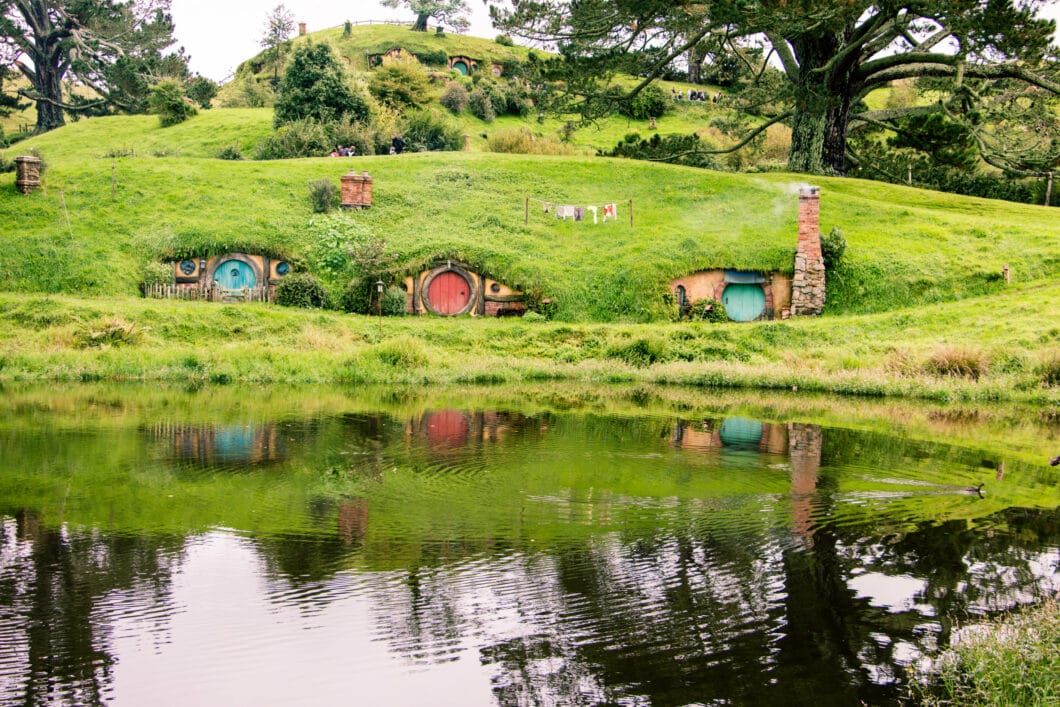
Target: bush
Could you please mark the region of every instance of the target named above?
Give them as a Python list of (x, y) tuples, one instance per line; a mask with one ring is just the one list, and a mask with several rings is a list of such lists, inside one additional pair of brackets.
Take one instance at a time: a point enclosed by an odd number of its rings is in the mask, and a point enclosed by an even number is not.
[(511, 37), (505, 34), (500, 34), (495, 38), (495, 42), (500, 45), (510, 47), (514, 46), (514, 43)]
[(607, 354), (609, 358), (619, 359), (634, 367), (646, 367), (666, 359), (666, 350), (664, 345), (657, 341), (641, 338), (623, 346), (614, 346), (608, 349)]
[(417, 62), (387, 64), (374, 71), (369, 82), (369, 92), (382, 103), (395, 108), (411, 107), (418, 108), (429, 103), (430, 97), (427, 76), (421, 65)]
[(337, 186), (327, 178), (309, 182), (308, 189), (309, 189), (311, 206), (314, 213), (327, 213), (337, 206), (339, 201), (339, 190)]
[(566, 144), (557, 140), (536, 135), (524, 127), (503, 130), (499, 130), (490, 135), (488, 142), (488, 148), (491, 152), (519, 154), (554, 155), (571, 155), (577, 152), (572, 145)]
[(384, 140), (389, 143), (388, 134), (379, 136), (379, 130), (370, 123), (355, 120), (349, 116), (344, 116), (338, 120), (324, 125), (330, 145), (336, 146), (340, 145), (354, 148), (357, 155), (368, 155), (377, 154), (377, 142)]
[(422, 367), (428, 364), (430, 360), (422, 342), (418, 339), (406, 335), (402, 335), (384, 342), (374, 348), (373, 353), (380, 362), (388, 366), (402, 370)]
[(211, 108), (212, 99), (216, 97), (218, 92), (218, 85), (211, 80), (205, 77), (200, 76), (192, 80), (186, 91), (186, 95), (204, 109)]
[(470, 97), (468, 92), (464, 85), (458, 81), (451, 81), (438, 99), (441, 105), (454, 114), (459, 114), (468, 108)]
[(221, 149), (216, 155), (218, 159), (236, 161), (243, 160), (243, 155), (238, 145), (231, 145)]
[(152, 261), (146, 264), (143, 269), (141, 277), (141, 292), (145, 293), (150, 288), (159, 285), (169, 284), (173, 282), (174, 271), (172, 266), (165, 263), (157, 262)]
[(323, 309), (329, 307), (329, 298), (327, 292), (314, 276), (308, 273), (296, 273), (287, 276), (281, 280), (276, 289), (276, 302), (282, 306), (297, 307), (309, 309)]
[(161, 127), (167, 127), (178, 124), (197, 114), (195, 107), (186, 101), (182, 84), (175, 80), (166, 80), (154, 87), (149, 98), (149, 108), (152, 113), (159, 115)]
[(407, 313), (408, 301), (406, 290), (402, 287), (392, 285), (386, 289), (383, 294), (381, 307), (383, 316), (402, 316)]
[(424, 64), (435, 67), (447, 67), (449, 58), (447, 52), (442, 49), (427, 49), (416, 53), (417, 59)]
[(708, 298), (696, 300), (689, 305), (685, 310), (681, 312), (681, 319), (689, 321), (705, 321), (713, 323), (722, 323), (730, 321), (724, 304), (717, 300)]
[(1039, 378), (1042, 384), (1048, 387), (1055, 387), (1060, 386), (1060, 350), (1055, 350), (1043, 355), (1040, 363), (1036, 366), (1035, 371)]
[(375, 288), (374, 283), (366, 279), (355, 278), (349, 281), (342, 292), (340, 306), (343, 311), (358, 314), (370, 314), (372, 308)]
[(640, 120), (645, 120), (652, 117), (659, 118), (666, 114), (670, 107), (670, 97), (661, 87), (655, 84), (650, 84), (641, 91), (629, 101), (622, 104), (619, 111), (628, 117)]
[(824, 263), (826, 270), (837, 269), (840, 265), (847, 246), (844, 233), (837, 227), (833, 227), (827, 235), (821, 237), (821, 246)]
[(404, 136), (408, 144), (408, 149), (415, 152), (428, 151), (451, 151), (461, 149), (463, 144), (462, 130), (445, 115), (438, 111), (427, 109), (414, 112), (408, 117)]
[(501, 102), (491, 84), (487, 82), (479, 82), (478, 86), (473, 90), (469, 96), (469, 101), (468, 108), (473, 115), (488, 123), (493, 122), (497, 116), (497, 104)]
[(296, 49), (279, 85), (275, 107), (274, 125), (278, 126), (309, 118), (325, 124), (348, 114), (357, 120), (369, 120), (371, 112), (367, 97), (360, 91), (354, 90), (348, 83), (342, 67), (328, 44), (307, 44)]
[(319, 122), (307, 118), (283, 125), (273, 134), (259, 143), (255, 152), (255, 159), (264, 160), (327, 156), (330, 152), (330, 142), (326, 131)]
[(138, 325), (116, 316), (89, 323), (82, 326), (74, 334), (74, 339), (77, 346), (81, 348), (95, 348), (125, 345), (135, 345), (142, 341), (144, 329)]
[(959, 347), (944, 347), (932, 353), (925, 365), (925, 370), (932, 374), (959, 377), (967, 377), (977, 381), (987, 370), (987, 361), (983, 352), (976, 349)]

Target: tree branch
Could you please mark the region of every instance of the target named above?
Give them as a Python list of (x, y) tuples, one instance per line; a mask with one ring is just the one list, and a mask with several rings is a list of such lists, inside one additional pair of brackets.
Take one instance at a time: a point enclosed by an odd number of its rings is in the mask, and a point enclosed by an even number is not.
[(711, 150), (689, 150), (662, 158), (652, 158), (647, 161), (668, 162), (686, 156), (700, 154), (728, 154), (737, 151), (747, 145), (752, 140), (771, 126), (791, 117), (794, 113), (791, 111), (787, 111), (762, 124), (756, 128), (746, 136), (738, 143), (728, 148)]

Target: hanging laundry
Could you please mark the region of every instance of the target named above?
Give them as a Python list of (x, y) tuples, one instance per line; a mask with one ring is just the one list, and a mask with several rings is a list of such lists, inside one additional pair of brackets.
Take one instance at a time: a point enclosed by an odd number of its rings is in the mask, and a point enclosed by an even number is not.
[(617, 204), (608, 204), (603, 207), (603, 220), (606, 222), (609, 218), (613, 218), (617, 220)]
[(576, 222), (584, 220), (585, 216), (585, 209), (581, 207), (575, 207), (574, 212), (574, 219)]
[(558, 218), (566, 219), (568, 218), (575, 219), (576, 215), (576, 207), (572, 205), (555, 205), (555, 216)]
[(596, 224), (598, 223), (597, 215), (598, 211), (596, 206), (589, 206), (585, 207), (585, 212), (592, 212), (593, 219), (593, 223)]

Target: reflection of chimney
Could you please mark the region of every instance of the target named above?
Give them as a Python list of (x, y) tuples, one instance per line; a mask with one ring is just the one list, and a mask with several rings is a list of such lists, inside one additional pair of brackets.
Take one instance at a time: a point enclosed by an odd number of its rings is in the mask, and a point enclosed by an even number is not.
[(823, 311), (826, 296), (825, 281), (825, 272), (822, 254), (819, 229), (819, 186), (806, 186), (799, 190), (798, 238), (794, 267), (794, 277), (792, 287), (792, 315), (817, 315)]
[(303, 36), (306, 35), (307, 31), (307, 26), (305, 22), (300, 22), (298, 26), (299, 26), (299, 36)]

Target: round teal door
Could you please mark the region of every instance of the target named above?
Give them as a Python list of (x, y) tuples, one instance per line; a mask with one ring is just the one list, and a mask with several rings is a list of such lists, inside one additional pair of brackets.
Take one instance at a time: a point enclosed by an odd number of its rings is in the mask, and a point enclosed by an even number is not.
[(232, 290), (247, 288), (252, 288), (256, 286), (256, 276), (250, 265), (238, 260), (229, 260), (221, 263), (214, 272), (214, 280), (222, 288)]
[(762, 287), (756, 284), (728, 284), (725, 289), (722, 296), (722, 302), (730, 319), (741, 322), (756, 320), (763, 312), (765, 308), (765, 293)]

